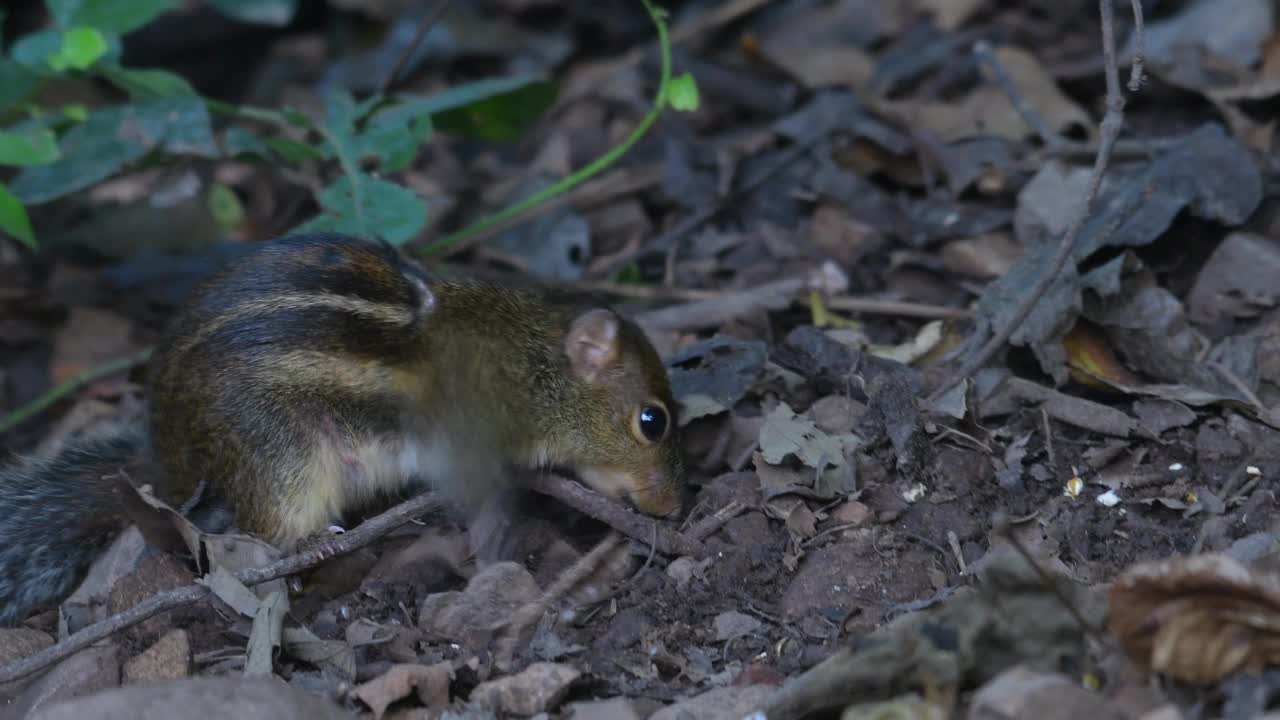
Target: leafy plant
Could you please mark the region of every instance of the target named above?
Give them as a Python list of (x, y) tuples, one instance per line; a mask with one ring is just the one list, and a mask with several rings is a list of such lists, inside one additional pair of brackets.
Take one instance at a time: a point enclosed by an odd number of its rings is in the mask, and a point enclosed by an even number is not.
[[(428, 221), (428, 209), (419, 195), (390, 178), (410, 164), (436, 127), (497, 142), (515, 137), (556, 99), (555, 83), (532, 77), (490, 78), (429, 95), (372, 95), (358, 100), (340, 89), (326, 95), (323, 117), (312, 118), (290, 106), (277, 109), (230, 105), (202, 97), (184, 78), (164, 70), (122, 66), (120, 38), (177, 6), (177, 0), (45, 0), (54, 26), (20, 37), (0, 60), (0, 121), (11, 123), (0, 129), (0, 164), (20, 169), (8, 186), (0, 183), (0, 229), (35, 249), (39, 247), (26, 207), (50, 202), (90, 187), (125, 170), (175, 158), (247, 157), (278, 165), (329, 164), (341, 173), (314, 194), (320, 212), (294, 229), (344, 231), (401, 245), (417, 235)], [(664, 13), (646, 0), (642, 1), (656, 25), (662, 56), (662, 76), (653, 107), (625, 143), (550, 188), (427, 248), (435, 252), (565, 191), (616, 162), (650, 127), (666, 106), (687, 111), (697, 106), (697, 92), (692, 77), (670, 78), (670, 54)], [(65, 77), (102, 79), (122, 91), (128, 101), (103, 107), (42, 108), (27, 102), (45, 81)], [(297, 10), (297, 0), (211, 0), (211, 6), (238, 20), (271, 24), (286, 24)], [(222, 117), (228, 125), (218, 134), (213, 118)]]

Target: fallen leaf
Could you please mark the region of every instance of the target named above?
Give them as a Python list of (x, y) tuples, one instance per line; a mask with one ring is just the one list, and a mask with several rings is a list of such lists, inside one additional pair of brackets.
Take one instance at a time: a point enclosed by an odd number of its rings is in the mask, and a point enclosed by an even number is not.
[(1260, 672), (1264, 667), (1280, 663), (1280, 577), (1256, 572), (1222, 554), (1205, 554), (1143, 563), (1130, 567), (1113, 582), (1110, 593), (1111, 612), (1108, 624), (1109, 632), (1118, 638), (1128, 657), (1143, 670), (1165, 673), (1185, 682), (1202, 685), (1214, 684), (1240, 671)]
[(380, 676), (357, 686), (352, 690), (352, 694), (370, 707), (376, 719), (382, 717), (389, 706), (413, 693), (423, 705), (429, 708), (441, 707), (449, 702), (449, 687), (454, 675), (452, 665), (446, 661), (432, 665), (406, 664), (394, 665)]
[(846, 446), (855, 444), (858, 440), (852, 434), (833, 436), (819, 430), (813, 421), (798, 416), (784, 401), (768, 415), (760, 431), (761, 456), (770, 464), (779, 464), (792, 455), (811, 468), (823, 468), (830, 466), (840, 466), (845, 463), (844, 452)]
[(275, 652), (282, 644), (283, 622), (289, 607), (287, 592), (271, 592), (261, 603), (254, 614), (247, 646), (244, 672), (245, 676), (266, 676), (272, 674), (274, 668)]
[[(1013, 105), (1006, 91), (990, 80), (959, 99), (952, 101), (873, 100), (873, 107), (903, 125), (927, 132), (944, 143), (985, 136), (993, 136), (1014, 141), (1021, 141), (1036, 134)], [(1091, 137), (1097, 133), (1088, 114), (1060, 90), (1054, 77), (1045, 70), (1035, 56), (1021, 48), (1006, 46), (994, 50), (993, 54), (1025, 103), (1036, 111), (1051, 131), (1062, 133), (1076, 129)]]

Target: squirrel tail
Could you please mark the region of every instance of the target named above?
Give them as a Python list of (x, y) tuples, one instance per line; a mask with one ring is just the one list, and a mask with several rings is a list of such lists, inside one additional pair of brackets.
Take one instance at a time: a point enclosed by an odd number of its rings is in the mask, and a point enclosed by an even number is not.
[(72, 441), (50, 457), (31, 459), (0, 469), (0, 627), (12, 626), (37, 609), (49, 608), (65, 599), (82, 579), (90, 564), (130, 522), (118, 493), (120, 486), (119, 472), (139, 458), (146, 446), (145, 434), (140, 427), (130, 427), (107, 434)]

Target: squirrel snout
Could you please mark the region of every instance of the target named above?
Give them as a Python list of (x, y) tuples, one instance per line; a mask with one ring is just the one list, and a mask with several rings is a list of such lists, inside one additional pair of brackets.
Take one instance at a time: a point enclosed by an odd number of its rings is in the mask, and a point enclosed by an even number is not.
[(684, 495), (682, 486), (661, 473), (655, 473), (641, 488), (629, 494), (629, 501), (641, 512), (654, 516), (669, 519), (678, 517), (684, 511)]

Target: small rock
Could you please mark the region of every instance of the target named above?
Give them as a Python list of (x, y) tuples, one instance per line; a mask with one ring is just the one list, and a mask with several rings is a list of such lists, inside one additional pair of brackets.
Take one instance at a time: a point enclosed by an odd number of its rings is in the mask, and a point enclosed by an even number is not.
[[(0, 667), (4, 667), (46, 648), (53, 644), (53, 638), (46, 633), (30, 628), (19, 627), (17, 628), (0, 628)], [(0, 705), (3, 705), (3, 698), (12, 696), (35, 680), (33, 676), (0, 685)]]
[(190, 674), (190, 643), (188, 633), (182, 629), (174, 629), (164, 635), (153, 645), (127, 662), (124, 668), (124, 675), (127, 685), (149, 680), (174, 679), (185, 677)]
[(474, 576), (463, 591), (433, 594), (424, 599), (418, 618), (419, 628), (447, 638), (465, 642), (467, 638), (486, 634), (491, 626), (508, 618), (515, 609), (538, 598), (541, 592), (534, 578), (522, 565), (512, 562), (503, 562), (489, 566)]
[(872, 522), (873, 514), (868, 506), (858, 501), (848, 501), (839, 506), (831, 512), (831, 517), (838, 525), (850, 525), (856, 527), (862, 527)]
[(759, 630), (762, 625), (761, 621), (753, 617), (737, 611), (727, 611), (716, 616), (713, 622), (717, 641), (722, 641), (751, 634)]
[(614, 699), (574, 703), (568, 706), (570, 720), (641, 720), (641, 715), (628, 699), (622, 698), (612, 698)]
[(1104, 697), (1088, 690), (1061, 675), (1036, 672), (1018, 665), (998, 675), (975, 693), (969, 717), (975, 720), (1009, 720), (1034, 716), (1039, 720), (1075, 720), (1086, 717), (1092, 720), (1121, 720), (1123, 715), (1111, 708)]
[(856, 425), (866, 413), (866, 406), (846, 396), (840, 395), (828, 395), (816, 401), (810, 406), (808, 413), (818, 428), (827, 433), (835, 435), (853, 432)]
[(198, 718), (205, 720), (341, 720), (351, 717), (336, 704), (306, 692), (274, 678), (252, 678), (229, 676), (212, 678), (192, 678), (144, 683), (110, 690), (50, 706), (30, 716), (30, 720), (136, 720), (140, 718)]
[(566, 665), (551, 663), (535, 663), (519, 674), (481, 683), (470, 694), (471, 701), (501, 714), (529, 716), (548, 711), (556, 706), (565, 695), (571, 685), (582, 674), (577, 670)]
[(665, 707), (651, 715), (649, 720), (720, 720), (724, 718), (741, 718), (762, 707), (776, 689), (769, 685), (751, 685), (749, 686), (727, 686), (714, 689), (692, 698), (686, 699)]
[(699, 562), (688, 556), (683, 556), (671, 561), (666, 570), (667, 575), (675, 581), (678, 589), (683, 591), (694, 577), (701, 576), (711, 562), (710, 557)]
[[(140, 561), (136, 569), (115, 583), (108, 596), (108, 613), (115, 614), (130, 609), (141, 602), (161, 593), (191, 584), (195, 577), (188, 568), (175, 557), (167, 553), (159, 553)], [(128, 637), (136, 639), (157, 637), (175, 625), (172, 619), (175, 615), (184, 612), (180, 609), (159, 614), (144, 621), (128, 631)]]
[[(113, 644), (89, 648), (73, 655), (59, 663), (29, 686), (10, 704), (5, 707), (9, 717), (18, 718), (44, 717), (44, 711), (61, 702), (82, 697), (119, 684), (120, 679), (119, 648)], [(94, 713), (84, 713), (74, 716), (78, 720), (85, 717), (100, 717)], [(73, 717), (59, 715), (55, 717)]]

